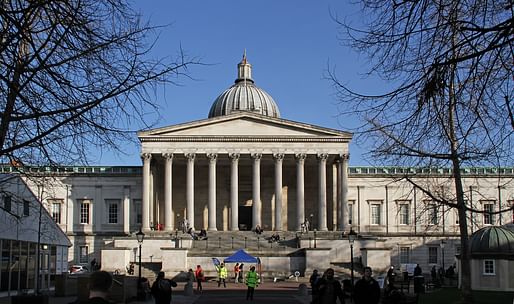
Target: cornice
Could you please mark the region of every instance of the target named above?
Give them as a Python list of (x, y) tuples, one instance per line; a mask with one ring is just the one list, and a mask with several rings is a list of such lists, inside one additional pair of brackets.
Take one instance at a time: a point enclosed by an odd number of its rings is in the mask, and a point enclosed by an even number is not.
[(348, 143), (351, 138), (331, 137), (333, 136), (322, 137), (318, 136), (314, 137), (294, 137), (286, 136), (282, 137), (278, 136), (269, 137), (265, 136), (148, 136), (144, 136), (139, 138), (141, 142), (323, 142)]

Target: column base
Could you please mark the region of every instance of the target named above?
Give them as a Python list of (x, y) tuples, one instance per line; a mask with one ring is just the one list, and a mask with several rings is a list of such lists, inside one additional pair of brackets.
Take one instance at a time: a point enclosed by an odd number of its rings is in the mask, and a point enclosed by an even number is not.
[(208, 228), (207, 231), (218, 231), (218, 229), (214, 227), (215, 228)]

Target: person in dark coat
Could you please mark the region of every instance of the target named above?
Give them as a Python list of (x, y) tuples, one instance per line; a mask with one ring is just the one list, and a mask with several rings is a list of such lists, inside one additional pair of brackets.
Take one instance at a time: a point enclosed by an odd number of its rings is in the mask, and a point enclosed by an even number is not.
[(89, 278), (89, 297), (88, 301), (83, 303), (92, 304), (106, 304), (111, 303), (107, 299), (111, 289), (112, 283), (113, 282), (112, 277), (108, 272), (104, 271), (96, 271), (91, 274)]
[(344, 298), (344, 294), (340, 282), (334, 278), (334, 271), (332, 268), (328, 268), (325, 272), (322, 278), (318, 280), (316, 284), (318, 292), (318, 299), (317, 303), (322, 304), (336, 304), (338, 297), (341, 304), (345, 304)]
[(364, 274), (362, 278), (355, 284), (354, 293), (354, 304), (375, 304), (379, 303), (380, 297), (380, 289), (379, 285), (377, 281), (371, 277), (372, 273), (371, 267), (364, 267)]
[(418, 265), (420, 264), (417, 264), (414, 270), (414, 276), (418, 276), (422, 275), (422, 270), (420, 266)]
[(173, 281), (165, 278), (164, 272), (159, 272), (156, 281), (152, 284), (151, 291), (153, 296), (155, 300), (155, 304), (168, 304), (171, 302), (172, 294), (172, 287), (176, 287), (178, 285)]
[(318, 284), (317, 286), (318, 281), (320, 278), (318, 272), (319, 271), (315, 269), (309, 279), (309, 284), (310, 282), (311, 288), (312, 299), (311, 303), (314, 304), (318, 303)]

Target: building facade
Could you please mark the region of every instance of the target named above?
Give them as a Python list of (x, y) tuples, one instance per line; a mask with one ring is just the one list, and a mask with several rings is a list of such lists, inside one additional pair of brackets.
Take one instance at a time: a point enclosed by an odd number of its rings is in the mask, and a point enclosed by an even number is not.
[[(384, 269), (389, 265), (420, 263), (426, 270), (433, 265), (440, 267), (452, 264), (459, 249), (459, 223), (455, 210), (439, 205), (403, 178), (408, 174), (417, 183), (431, 189), (449, 201), (454, 200), (452, 181), (448, 169), (348, 167), (351, 133), (293, 121), (281, 118), (277, 105), (271, 96), (254, 84), (250, 65), (244, 57), (238, 68), (238, 76), (233, 86), (223, 92), (214, 102), (207, 119), (140, 132), (142, 167), (87, 167), (33, 168), (36, 178), (26, 182), (38, 193), (51, 215), (74, 244), (69, 251), (69, 263), (88, 264), (94, 258), (101, 262), (103, 251), (117, 249), (116, 241), (133, 237), (132, 241), (122, 242), (126, 259), (135, 260), (137, 243), (132, 235), (141, 228), (146, 234), (160, 238), (141, 258), (147, 262), (164, 260), (163, 246), (177, 246), (171, 242), (161, 240), (180, 230), (185, 222), (196, 231), (231, 232), (251, 230), (258, 225), (266, 231), (294, 232), (303, 230), (306, 223), (318, 232), (317, 248), (325, 248), (330, 261), (321, 259), (322, 265), (311, 264), (312, 267), (327, 267), (329, 262), (345, 262), (349, 260), (349, 244), (342, 238), (352, 229), (362, 236), (355, 244), (356, 254), (364, 263)], [(470, 214), (468, 220), (470, 233), (486, 225), (502, 225), (514, 222), (512, 210), (499, 214), (494, 212), (512, 207), (514, 200), (514, 168), (469, 168), (462, 171), (469, 206), (483, 213)], [(312, 246), (310, 238), (317, 235), (307, 234), (300, 242), (301, 247), (308, 248)], [(1, 167), (4, 172), (14, 171), (12, 167)], [(186, 260), (182, 266), (193, 264), (192, 260)]]

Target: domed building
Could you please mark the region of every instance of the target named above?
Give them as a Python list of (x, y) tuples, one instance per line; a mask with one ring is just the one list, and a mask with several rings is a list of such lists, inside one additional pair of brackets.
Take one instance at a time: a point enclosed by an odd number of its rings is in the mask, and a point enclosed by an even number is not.
[(472, 234), (470, 241), (471, 269), (471, 281), (472, 289), (477, 290), (489, 290), (514, 291), (514, 232), (506, 227), (496, 226), (489, 226), (480, 229)]

